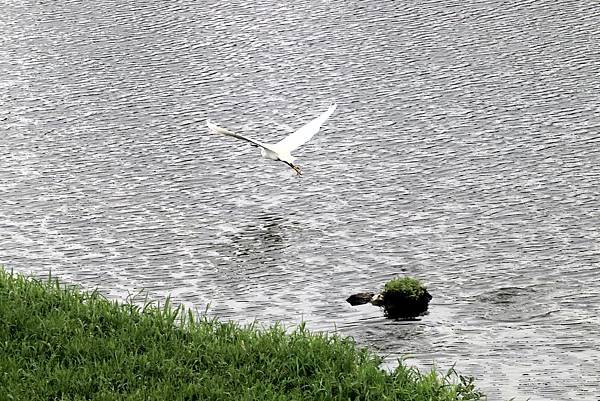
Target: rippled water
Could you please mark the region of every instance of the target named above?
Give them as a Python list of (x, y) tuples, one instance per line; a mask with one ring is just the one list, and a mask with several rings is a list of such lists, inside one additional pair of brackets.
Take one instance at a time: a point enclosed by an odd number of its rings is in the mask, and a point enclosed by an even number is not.
[[(0, 260), (8, 269), (41, 275), (48, 273), (119, 298), (143, 288), (158, 300), (170, 293), (176, 300), (229, 320), (296, 323), (303, 320), (314, 330), (336, 330), (385, 355), (391, 367), (400, 355), (412, 355), (414, 365), (447, 369), (455, 362), (459, 373), (474, 375), (490, 399), (597, 400), (600, 393), (600, 189), (600, 18), (597, 1), (480, 2), (394, 1), (223, 2), (6, 1), (0, 16)], [(259, 159), (256, 149), (205, 132), (205, 118), (265, 140), (275, 140), (321, 112), (334, 100), (340, 107), (322, 131), (298, 153), (305, 175), (298, 179), (286, 165)], [(416, 322), (388, 322), (375, 306), (352, 307), (344, 301), (351, 293), (378, 289), (388, 279), (402, 273), (422, 278), (433, 296), (429, 315)]]

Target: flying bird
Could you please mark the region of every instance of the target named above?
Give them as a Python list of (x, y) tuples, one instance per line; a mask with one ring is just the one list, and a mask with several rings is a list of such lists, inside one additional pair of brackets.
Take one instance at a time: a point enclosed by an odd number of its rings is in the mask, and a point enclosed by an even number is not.
[(302, 171), (298, 165), (294, 164), (296, 158), (290, 153), (310, 140), (320, 129), (323, 124), (333, 113), (338, 105), (332, 104), (326, 111), (280, 141), (274, 144), (270, 144), (261, 142), (218, 126), (207, 119), (207, 126), (210, 131), (226, 135), (249, 142), (252, 146), (259, 147), (263, 158), (284, 162), (292, 168), (298, 175), (302, 175)]

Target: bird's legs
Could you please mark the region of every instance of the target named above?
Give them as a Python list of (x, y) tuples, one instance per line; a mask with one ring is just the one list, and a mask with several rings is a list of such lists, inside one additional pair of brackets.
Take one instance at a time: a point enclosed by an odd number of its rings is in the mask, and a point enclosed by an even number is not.
[(299, 166), (289, 162), (285, 161), (285, 163), (289, 165), (297, 174), (298, 176), (302, 175), (302, 172)]
[(296, 172), (298, 176), (302, 175), (302, 172), (299, 166), (294, 164), (287, 161), (286, 161), (279, 159), (280, 160), (287, 164)]

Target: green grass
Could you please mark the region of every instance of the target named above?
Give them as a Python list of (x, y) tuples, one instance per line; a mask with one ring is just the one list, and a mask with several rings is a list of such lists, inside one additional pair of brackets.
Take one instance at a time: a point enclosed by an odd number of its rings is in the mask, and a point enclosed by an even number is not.
[(0, 400), (268, 400), (468, 400), (481, 398), (471, 381), (451, 371), (444, 375), (434, 371), (424, 374), (401, 363), (392, 373), (380, 369), (381, 359), (364, 349), (358, 348), (350, 338), (310, 332), (302, 325), (290, 332), (277, 324), (269, 329), (220, 322), (171, 305), (168, 300), (161, 306), (150, 302), (141, 306), (107, 300), (97, 292), (83, 292), (60, 284), (55, 280), (37, 280), (6, 272), (0, 266)]
[(425, 286), (418, 280), (414, 278), (410, 277), (404, 277), (400, 278), (393, 279), (387, 282), (384, 287), (384, 296), (386, 292), (394, 292), (403, 294), (405, 297), (410, 298), (417, 300), (421, 298), (424, 294), (426, 290)]

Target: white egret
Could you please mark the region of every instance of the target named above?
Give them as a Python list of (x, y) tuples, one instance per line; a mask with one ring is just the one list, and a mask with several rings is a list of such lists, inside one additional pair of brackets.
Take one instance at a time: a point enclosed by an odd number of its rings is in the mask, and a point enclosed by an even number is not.
[(262, 157), (272, 160), (281, 161), (289, 165), (298, 175), (302, 175), (300, 167), (294, 163), (295, 159), (290, 153), (310, 140), (320, 129), (324, 122), (332, 115), (336, 108), (336, 104), (332, 104), (326, 111), (277, 143), (273, 144), (267, 144), (228, 130), (217, 125), (207, 120), (207, 125), (210, 131), (226, 135), (249, 142), (252, 146), (259, 147), (261, 152)]

